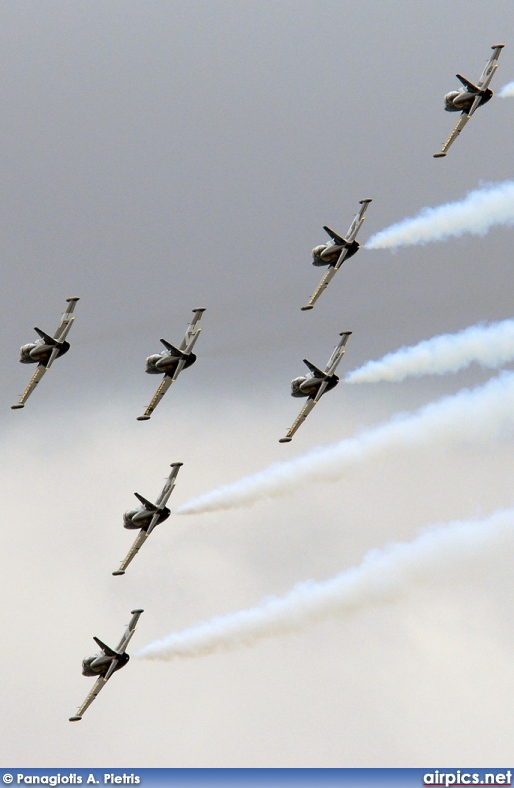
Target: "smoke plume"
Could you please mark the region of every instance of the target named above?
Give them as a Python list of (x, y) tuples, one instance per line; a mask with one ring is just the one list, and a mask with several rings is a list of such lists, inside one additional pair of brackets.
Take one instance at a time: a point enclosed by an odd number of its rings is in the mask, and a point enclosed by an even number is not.
[(506, 430), (514, 428), (514, 373), (503, 372), (499, 376), (472, 390), (467, 389), (424, 406), (412, 413), (398, 414), (389, 421), (362, 432), (354, 438), (346, 439), (327, 447), (315, 449), (304, 455), (287, 461), (274, 463), (265, 469), (190, 500), (175, 510), (179, 514), (191, 514), (237, 508), (250, 505), (261, 499), (287, 494), (314, 481), (325, 482), (339, 479), (347, 467), (396, 448), (424, 445), (445, 445), (451, 440), (458, 441), (488, 442), (500, 438)]
[(497, 94), (498, 96), (503, 98), (508, 97), (514, 97), (514, 81), (503, 86)]
[(467, 232), (476, 235), (485, 235), (493, 225), (514, 225), (514, 181), (506, 181), (498, 184), (489, 184), (480, 189), (469, 192), (463, 200), (434, 207), (425, 207), (414, 217), (407, 218), (373, 235), (364, 246), (368, 249), (393, 249), (403, 246), (423, 244), (434, 241), (441, 241), (453, 236), (460, 236)]
[(474, 561), (488, 566), (506, 552), (512, 553), (514, 546), (514, 509), (496, 512), (484, 521), (458, 521), (429, 528), (411, 543), (392, 543), (381, 549), (375, 549), (367, 553), (360, 565), (348, 569), (324, 582), (306, 581), (295, 586), (284, 597), (267, 597), (256, 607), (214, 618), (150, 643), (136, 654), (141, 658), (170, 661), (176, 657), (195, 657), (252, 644), (261, 639), (303, 630), (310, 625), (331, 617), (350, 615), (368, 607), (391, 602), (406, 594), (416, 585), (438, 583), (452, 573), (464, 570)]
[(410, 347), (403, 347), (377, 361), (370, 361), (347, 375), (346, 383), (372, 383), (382, 381), (399, 382), (410, 376), (419, 377), (426, 375), (440, 375), (450, 372), (454, 373), (475, 362), (486, 368), (497, 368), (514, 359), (514, 320), (507, 320), (487, 325), (483, 324), (472, 326), (454, 334), (439, 335)]

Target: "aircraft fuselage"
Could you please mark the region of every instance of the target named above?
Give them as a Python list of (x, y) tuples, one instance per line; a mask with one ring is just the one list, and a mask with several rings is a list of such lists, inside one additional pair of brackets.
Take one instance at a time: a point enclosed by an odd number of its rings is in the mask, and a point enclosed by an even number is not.
[[(301, 397), (315, 397), (321, 385), (326, 380), (312, 375), (299, 377), (294, 379), (291, 384), (291, 396), (300, 398)], [(333, 373), (328, 379), (328, 383), (325, 389), (325, 392), (334, 388), (339, 382), (339, 377)]]
[(360, 244), (354, 240), (353, 242), (347, 245), (343, 245), (331, 243), (320, 245), (316, 247), (312, 250), (312, 264), (316, 266), (335, 265), (340, 256), (343, 249), (347, 248), (346, 260), (356, 254), (360, 247)]
[[(106, 674), (114, 658), (103, 653), (100, 653), (84, 659), (82, 665), (82, 674), (85, 676), (98, 676)], [(130, 658), (128, 654), (125, 653), (116, 658), (118, 663), (116, 666), (114, 673), (126, 665)]]
[[(34, 343), (27, 344), (21, 347), (19, 361), (24, 364), (37, 363), (46, 364), (49, 360), (54, 347), (45, 343), (42, 338)], [(70, 345), (66, 340), (58, 350), (57, 357), (59, 357), (68, 352)]]
[[(168, 351), (164, 351), (160, 354), (154, 354), (147, 358), (145, 371), (149, 374), (165, 374), (173, 376), (181, 359)], [(188, 368), (195, 363), (197, 357), (194, 353), (190, 353), (185, 360), (184, 368)]]
[[(452, 91), (445, 95), (444, 102), (445, 103), (444, 110), (450, 112), (466, 112), (470, 110), (475, 99), (478, 94), (462, 89), (458, 91)], [(479, 106), (481, 106), (489, 101), (493, 95), (493, 91), (489, 89), (486, 89), (481, 98)]]
[[(150, 524), (153, 517), (154, 513), (142, 507), (126, 511), (123, 517), (123, 523), (125, 528), (130, 529), (137, 529), (146, 530)], [(164, 507), (158, 518), (157, 523), (158, 524), (169, 518), (171, 512), (168, 507)]]

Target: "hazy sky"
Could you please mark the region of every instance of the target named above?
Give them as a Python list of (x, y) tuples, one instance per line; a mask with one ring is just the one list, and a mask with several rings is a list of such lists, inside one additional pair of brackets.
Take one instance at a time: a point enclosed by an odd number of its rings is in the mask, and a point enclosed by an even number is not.
[[(474, 367), (453, 376), (339, 387), (325, 398), (288, 446), (277, 443), (302, 405), (289, 396), (291, 378), (304, 372), (303, 357), (324, 366), (341, 330), (352, 330), (340, 375), (389, 351), (477, 323), (512, 318), (512, 228), (392, 252), (364, 250), (345, 264), (312, 312), (300, 312), (322, 274), (310, 265), (312, 247), (325, 241), (324, 223), (344, 234), (363, 197), (372, 197), (360, 240), (426, 207), (460, 199), (483, 183), (511, 180), (513, 100), (495, 98), (475, 115), (445, 159), (432, 159), (457, 119), (443, 110), (443, 94), (458, 87), (457, 72), (477, 81), (493, 44), (505, 44), (492, 85), (495, 90), (514, 79), (512, 0), (465, 1), (351, 0), (34, 2), (8, 0), (0, 6), (0, 66), (2, 89), (0, 222), (2, 265), (2, 443), (3, 547), (0, 686), (0, 754), (7, 765), (74, 767), (287, 767), (421, 766), (430, 763), (502, 765), (512, 756), (513, 552), (492, 553), (414, 585), (399, 599), (229, 653), (159, 664), (135, 659), (112, 680), (78, 725), (67, 722), (92, 686), (81, 674), (81, 659), (95, 651), (94, 635), (115, 646), (134, 607), (145, 608), (129, 651), (178, 629), (285, 594), (299, 581), (327, 579), (360, 562), (366, 551), (396, 541), (411, 541), (429, 524), (478, 517), (512, 505), (513, 437), (396, 449), (355, 466), (338, 482), (307, 484), (292, 496), (229, 512), (171, 518), (157, 529), (122, 579), (111, 577), (134, 537), (122, 528), (122, 513), (135, 504), (134, 491), (157, 497), (171, 462), (183, 461), (171, 506), (271, 464), (345, 438), (464, 387), (481, 384), (494, 373)], [(206, 307), (195, 366), (184, 373), (147, 424), (136, 421), (159, 382), (144, 373), (145, 357), (160, 350), (159, 337), (179, 344), (194, 307)], [(22, 411), (10, 411), (34, 370), (17, 362), (19, 346), (35, 339), (34, 325), (53, 334), (68, 296), (79, 296), (69, 355), (57, 361)]]

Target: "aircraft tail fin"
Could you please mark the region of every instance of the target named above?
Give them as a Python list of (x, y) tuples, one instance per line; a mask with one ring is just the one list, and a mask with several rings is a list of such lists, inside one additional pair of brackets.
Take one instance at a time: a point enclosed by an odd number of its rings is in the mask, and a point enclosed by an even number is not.
[(141, 495), (138, 493), (134, 493), (135, 495), (148, 511), (153, 512), (154, 512), (158, 511), (158, 509), (154, 504), (150, 502)]
[(327, 226), (323, 226), (323, 228), (327, 234), (331, 237), (335, 244), (342, 246), (348, 245), (347, 241), (342, 237), (336, 233), (330, 228)]
[(52, 347), (59, 347), (63, 344), (37, 327), (33, 328), (39, 336), (44, 340), (46, 344)]
[(114, 658), (118, 658), (122, 655), (101, 641), (97, 636), (92, 637), (99, 647), (104, 651), (106, 655)]
[(472, 83), (460, 74), (455, 75), (463, 85), (471, 92), (476, 94), (480, 93), (480, 88)]
[(185, 353), (164, 339), (161, 338), (160, 341), (169, 352), (173, 353), (177, 357), (181, 359), (188, 359), (189, 354)]
[(325, 373), (309, 361), (307, 359), (303, 359), (304, 362), (308, 368), (316, 377), (321, 379), (324, 380), (327, 376)]

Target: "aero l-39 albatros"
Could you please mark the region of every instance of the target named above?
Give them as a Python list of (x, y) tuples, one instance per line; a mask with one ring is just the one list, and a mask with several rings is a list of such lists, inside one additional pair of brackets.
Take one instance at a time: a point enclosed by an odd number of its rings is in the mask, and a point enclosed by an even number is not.
[(330, 266), (306, 306), (301, 307), (302, 311), (310, 310), (331, 281), (335, 274), (346, 260), (355, 255), (361, 245), (355, 240), (358, 232), (365, 218), (364, 214), (371, 200), (369, 197), (360, 201), (361, 208), (352, 222), (345, 238), (338, 235), (327, 226), (322, 227), (331, 238), (331, 242), (315, 247), (312, 252), (313, 266)]
[(124, 513), (124, 528), (141, 530), (128, 554), (122, 562), (119, 569), (111, 573), (116, 576), (124, 575), (126, 569), (155, 527), (170, 517), (170, 510), (166, 504), (174, 488), (177, 474), (183, 463), (173, 463), (171, 472), (160, 495), (155, 504), (151, 503), (138, 493), (134, 493), (142, 505)]
[(489, 60), (476, 86), (460, 74), (455, 75), (464, 86), (458, 90), (452, 91), (445, 95), (445, 110), (449, 112), (462, 112), (461, 117), (440, 151), (433, 156), (436, 158), (445, 157), (449, 148), (458, 136), (478, 107), (488, 102), (493, 97), (493, 92), (488, 86), (498, 66), (498, 59), (504, 45), (492, 45), (493, 54)]
[(68, 306), (62, 317), (61, 321), (53, 337), (50, 336), (37, 327), (34, 329), (40, 337), (36, 342), (24, 345), (20, 350), (20, 362), (27, 364), (37, 362), (38, 366), (28, 385), (21, 396), (17, 404), (10, 407), (14, 409), (20, 409), (24, 407), (26, 401), (56, 358), (66, 353), (71, 347), (65, 339), (75, 319), (73, 313), (78, 297), (67, 298)]
[(116, 649), (112, 649), (96, 637), (93, 638), (102, 651), (83, 660), (81, 673), (85, 676), (98, 676), (97, 680), (84, 702), (79, 708), (76, 715), (69, 718), (70, 721), (79, 721), (88, 707), (96, 698), (114, 672), (124, 667), (130, 658), (126, 652), (126, 648), (135, 630), (139, 618), (143, 611), (142, 609), (132, 610), (132, 618), (121, 640)]
[(144, 421), (150, 419), (154, 410), (170, 386), (178, 377), (181, 371), (195, 363), (196, 355), (191, 351), (201, 331), (199, 323), (205, 308), (193, 309), (194, 317), (187, 329), (185, 336), (178, 349), (165, 340), (160, 340), (166, 349), (160, 353), (149, 356), (146, 361), (146, 373), (151, 374), (160, 374), (164, 373), (164, 377), (149, 405), (142, 416), (137, 417), (137, 420)]
[(309, 397), (307, 402), (285, 437), (278, 441), (282, 443), (290, 442), (293, 436), (325, 392), (334, 388), (339, 382), (338, 376), (334, 374), (338, 365), (345, 352), (345, 346), (352, 331), (340, 333), (341, 339), (335, 348), (323, 372), (305, 358), (304, 362), (309, 370), (309, 374), (294, 379), (291, 384), (291, 397)]

